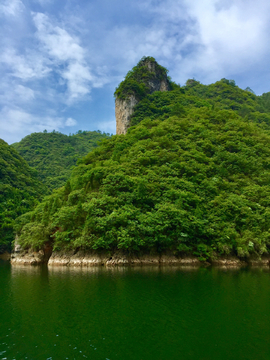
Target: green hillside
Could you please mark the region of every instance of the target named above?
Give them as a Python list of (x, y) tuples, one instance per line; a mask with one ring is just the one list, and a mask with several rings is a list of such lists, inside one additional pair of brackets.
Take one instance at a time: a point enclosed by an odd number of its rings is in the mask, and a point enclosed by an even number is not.
[(56, 131), (49, 133), (45, 132), (41, 133), (33, 133), (27, 136), (17, 143), (11, 144), (23, 158), (27, 161), (29, 165), (37, 170), (38, 179), (45, 184), (50, 191), (53, 189), (63, 186), (71, 174), (71, 168), (75, 165), (78, 159), (84, 156), (96, 147), (99, 141), (111, 135), (103, 133), (99, 131), (79, 131), (78, 133), (68, 136)]
[(118, 135), (106, 140), (92, 152), (87, 155), (73, 171), (65, 186), (46, 198), (31, 212), (18, 219), (17, 228), (21, 244), (25, 247), (41, 248), (46, 241), (51, 241), (55, 249), (105, 249), (110, 252), (120, 249), (129, 253), (148, 252), (162, 252), (169, 249), (177, 254), (186, 253), (196, 255), (202, 260), (228, 254), (244, 258), (252, 254), (259, 257), (268, 252), (270, 247), (270, 118), (268, 94), (258, 97), (250, 91), (240, 90), (233, 81), (223, 79), (207, 87), (194, 80), (188, 80), (184, 87), (171, 83), (172, 91), (147, 94), (136, 107), (131, 127), (126, 135)]
[(38, 181), (36, 172), (30, 168), (26, 161), (10, 146), (2, 140), (0, 138), (0, 253), (6, 250), (10, 250), (11, 241), (14, 241), (14, 232), (13, 228), (15, 218), (32, 209), (36, 202), (36, 199), (46, 192), (46, 189), (44, 185)]

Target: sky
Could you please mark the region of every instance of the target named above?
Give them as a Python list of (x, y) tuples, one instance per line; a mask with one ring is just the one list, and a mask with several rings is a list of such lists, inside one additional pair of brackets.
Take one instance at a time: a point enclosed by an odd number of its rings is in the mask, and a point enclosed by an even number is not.
[(264, 0), (172, 0), (0, 0), (0, 79), (0, 137), (9, 144), (19, 141), (28, 134), (35, 132), (56, 130), (66, 134), (75, 133), (79, 130), (97, 130), (115, 134), (114, 91), (118, 85), (143, 56), (151, 56), (168, 69), (172, 80), (182, 85), (191, 77), (204, 84), (209, 84), (224, 78), (235, 80), (237, 85), (242, 88), (250, 87), (257, 95), (270, 91), (270, 69), (269, 65), (270, 45), (269, 41), (270, 27), (270, 1)]

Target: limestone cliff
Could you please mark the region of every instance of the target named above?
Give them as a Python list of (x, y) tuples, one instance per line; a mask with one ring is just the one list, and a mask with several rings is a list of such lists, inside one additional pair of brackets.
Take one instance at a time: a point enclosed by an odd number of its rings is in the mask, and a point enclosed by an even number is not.
[(128, 127), (129, 129), (131, 116), (133, 114), (135, 105), (139, 102), (136, 98), (135, 95), (130, 95), (128, 99), (123, 100), (118, 98), (115, 99), (115, 106), (116, 126), (116, 134), (126, 134)]
[(116, 127), (116, 134), (126, 134), (128, 128), (129, 128), (132, 115), (135, 107), (143, 97), (156, 91), (170, 91), (170, 84), (167, 75), (167, 70), (157, 63), (154, 58), (146, 57), (141, 60), (136, 67), (133, 68), (127, 75), (125, 79), (116, 90), (115, 95), (115, 105)]

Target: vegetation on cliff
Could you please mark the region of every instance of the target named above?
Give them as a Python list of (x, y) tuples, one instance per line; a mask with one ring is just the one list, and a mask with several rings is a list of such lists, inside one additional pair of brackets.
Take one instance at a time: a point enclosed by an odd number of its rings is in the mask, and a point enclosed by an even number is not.
[(46, 192), (46, 189), (44, 185), (38, 181), (36, 171), (30, 168), (26, 161), (10, 146), (1, 139), (0, 140), (0, 253), (6, 250), (10, 250), (12, 240), (14, 240), (14, 233), (13, 228), (15, 218), (32, 209), (36, 202), (36, 199)]
[(56, 131), (49, 133), (45, 132), (33, 133), (27, 136), (17, 143), (11, 144), (23, 158), (27, 161), (29, 165), (37, 170), (38, 179), (45, 184), (49, 191), (63, 186), (70, 176), (72, 167), (76, 165), (77, 160), (85, 155), (97, 146), (99, 141), (111, 135), (99, 132), (101, 131), (79, 131), (75, 134), (68, 136)]
[(177, 254), (185, 253), (194, 254), (203, 260), (220, 255), (236, 255), (243, 258), (253, 254), (259, 257), (268, 252), (270, 247), (270, 161), (270, 119), (268, 94), (258, 97), (251, 92), (239, 89), (233, 81), (224, 79), (206, 87), (195, 80), (189, 80), (183, 88), (172, 83), (172, 91), (147, 94), (136, 107), (132, 121), (135, 126), (131, 127), (126, 135), (117, 135), (103, 141), (101, 145), (81, 160), (64, 186), (46, 198), (34, 210), (18, 218), (17, 229), (21, 244), (25, 247), (41, 248), (45, 242), (51, 241), (55, 249), (105, 249), (109, 251), (120, 249), (127, 252), (161, 252), (169, 249)]
[(114, 96), (120, 99), (125, 100), (133, 94), (137, 100), (143, 99), (146, 95), (151, 93), (152, 91), (150, 84), (154, 81), (158, 80), (160, 81), (164, 79), (168, 82), (167, 77), (168, 70), (157, 63), (153, 57), (143, 57), (140, 61), (132, 70), (128, 72), (124, 80), (118, 86), (115, 91)]

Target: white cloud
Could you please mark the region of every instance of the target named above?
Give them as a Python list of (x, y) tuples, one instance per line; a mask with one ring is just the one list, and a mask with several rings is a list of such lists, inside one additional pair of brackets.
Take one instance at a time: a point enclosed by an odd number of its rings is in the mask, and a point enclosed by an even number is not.
[(68, 118), (65, 123), (65, 126), (72, 127), (70, 126), (74, 126), (78, 123), (77, 122), (76, 120), (72, 118)]
[[(143, 6), (150, 13), (155, 15), (151, 25), (153, 33), (157, 34), (156, 29), (160, 35), (156, 42), (159, 47), (159, 56), (170, 63), (174, 73), (181, 81), (198, 74), (203, 81), (211, 82), (229, 74), (238, 74), (249, 71), (260, 63), (269, 53), (268, 39), (270, 14), (270, 4), (263, 0), (254, 1), (234, 0), (214, 0), (192, 1), (186, 0), (179, 2), (168, 0), (158, 3), (153, 0), (146, 0)], [(149, 32), (144, 43), (141, 47), (152, 50), (156, 53), (155, 42), (149, 40)]]
[(8, 16), (15, 16), (19, 14), (24, 8), (22, 1), (18, 0), (1, 0), (3, 1), (1, 5), (0, 3), (0, 14), (2, 14)]
[(26, 86), (20, 85), (22, 84), (17, 84), (16, 81), (9, 81), (3, 77), (0, 90), (0, 104), (5, 104), (5, 106), (12, 105), (16, 104), (14, 103), (23, 105), (31, 103), (36, 97), (36, 92), (32, 89)]
[[(67, 112), (70, 107), (79, 101), (88, 98), (92, 87), (102, 87), (108, 80), (106, 76), (106, 67), (102, 65), (96, 67), (95, 75), (89, 65), (90, 55), (81, 44), (79, 37), (74, 35), (68, 26), (64, 28), (63, 24), (41, 13), (28, 12), (28, 16), (25, 12), (18, 20), (20, 24), (20, 29), (25, 29), (26, 20), (33, 20), (36, 30), (28, 33), (26, 38), (20, 38), (26, 41), (19, 46), (17, 42), (8, 41), (8, 37), (0, 39), (0, 71), (2, 79), (0, 93), (0, 136), (10, 143), (16, 141), (28, 133), (38, 131), (63, 129), (67, 126), (74, 126), (78, 123), (71, 117), (62, 118), (63, 112)], [(12, 15), (21, 10), (19, 0), (11, 0), (0, 4), (0, 12)], [(13, 25), (10, 19), (9, 25), (10, 29)]]
[(25, 102), (30, 102), (28, 101), (34, 100), (35, 96), (35, 92), (30, 88), (19, 84), (15, 87), (14, 92), (19, 98), (20, 99)]
[(10, 143), (17, 141), (25, 136), (30, 132), (39, 132), (45, 129), (49, 131), (55, 130), (59, 130), (65, 126), (63, 118), (60, 118), (56, 116), (44, 116), (44, 117), (30, 113), (29, 113), (18, 107), (9, 107), (5, 106), (0, 112), (0, 134), (5, 134), (4, 140)]
[(70, 62), (66, 69), (62, 72), (62, 77), (67, 80), (67, 84), (69, 95), (69, 102), (71, 102), (75, 99), (82, 96), (87, 95), (90, 91), (89, 86), (89, 82), (94, 79), (93, 78), (87, 66), (84, 65), (79, 62)]
[(76, 36), (72, 36), (64, 29), (58, 26), (54, 26), (46, 15), (42, 13), (32, 13), (34, 22), (38, 30), (37, 35), (39, 39), (50, 56), (61, 61), (76, 60), (80, 62), (84, 60), (84, 49), (79, 45), (79, 40)]
[[(258, 6), (258, 2), (243, 1), (227, 2), (208, 0), (201, 2), (187, 2), (188, 12), (196, 20), (197, 36), (196, 42), (200, 44), (196, 54), (189, 66), (219, 75), (225, 72), (237, 72), (245, 70), (252, 64), (256, 63), (268, 50), (267, 41), (267, 29), (269, 21), (269, 7), (266, 3), (261, 1), (261, 6)], [(258, 14), (258, 7), (260, 10)], [(263, 7), (265, 11), (262, 12)]]
[(1, 55), (0, 59), (0, 63), (4, 64), (7, 68), (7, 70), (13, 77), (17, 77), (21, 79), (26, 80), (34, 78), (41, 78), (48, 74), (50, 71), (49, 67), (45, 63), (45, 59), (39, 54), (35, 52), (31, 52), (25, 55), (18, 55), (15, 50), (11, 48), (7, 48)]
[(48, 56), (53, 63), (53, 67), (64, 81), (67, 87), (67, 104), (70, 104), (75, 101), (81, 99), (91, 92), (91, 87), (95, 87), (104, 84), (104, 80), (100, 79), (100, 76), (94, 76), (86, 60), (86, 50), (81, 46), (79, 38), (75, 35), (71, 35), (68, 31), (56, 25), (53, 25), (51, 20), (44, 14), (40, 13), (33, 13), (33, 19), (37, 29), (36, 35), (41, 44), (41, 50), (45, 56)]

